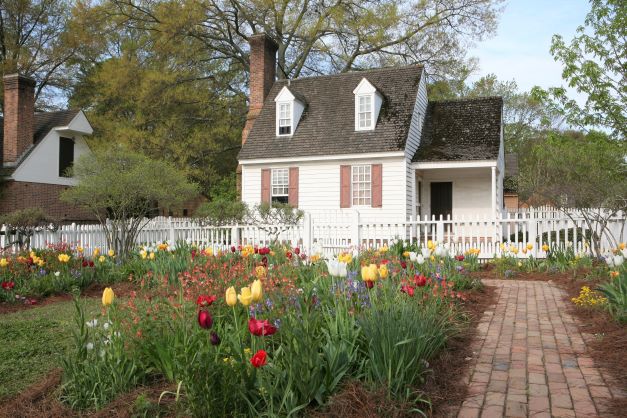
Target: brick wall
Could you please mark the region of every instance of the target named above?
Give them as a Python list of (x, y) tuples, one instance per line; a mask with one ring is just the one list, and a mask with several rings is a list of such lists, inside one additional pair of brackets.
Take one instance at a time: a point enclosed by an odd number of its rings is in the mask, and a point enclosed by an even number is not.
[(3, 196), (0, 200), (0, 214), (5, 214), (19, 209), (34, 208), (42, 208), (46, 214), (60, 221), (78, 221), (95, 220), (95, 218), (87, 212), (79, 208), (61, 201), (59, 199), (60, 192), (69, 186), (36, 183), (8, 181), (3, 186)]

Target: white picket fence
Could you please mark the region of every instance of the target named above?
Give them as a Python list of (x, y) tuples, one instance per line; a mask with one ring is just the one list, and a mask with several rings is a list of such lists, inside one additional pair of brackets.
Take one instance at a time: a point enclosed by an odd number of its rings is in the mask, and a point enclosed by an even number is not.
[[(249, 244), (268, 244), (276, 240), (302, 247), (306, 253), (320, 249), (325, 256), (331, 256), (348, 249), (374, 248), (391, 244), (397, 240), (404, 240), (424, 245), (430, 240), (447, 245), (451, 253), (460, 254), (471, 248), (479, 248), (479, 258), (491, 258), (504, 252), (516, 248), (518, 257), (545, 257), (546, 253), (541, 248), (543, 244), (561, 248), (572, 247), (575, 252), (590, 252), (588, 236), (590, 231), (583, 218), (569, 217), (553, 208), (539, 210), (533, 209), (503, 214), (498, 219), (478, 218), (443, 218), (427, 217), (415, 220), (382, 223), (362, 222), (358, 211), (336, 211), (307, 213), (297, 226), (285, 227), (278, 225), (245, 225), (211, 226), (190, 218), (157, 218), (149, 221), (139, 235), (138, 244), (152, 244), (165, 241), (176, 242), (180, 240), (218, 248)], [(103, 228), (99, 225), (72, 225), (61, 226), (57, 231), (41, 230), (31, 237), (30, 248), (42, 248), (50, 244), (63, 242), (91, 249), (107, 250), (108, 246)], [(602, 252), (608, 252), (620, 242), (627, 241), (626, 219), (624, 213), (619, 213), (608, 222), (606, 233), (601, 242)], [(0, 246), (8, 251), (16, 251), (16, 246), (10, 246), (4, 233), (0, 237)], [(532, 250), (523, 251), (529, 243)]]

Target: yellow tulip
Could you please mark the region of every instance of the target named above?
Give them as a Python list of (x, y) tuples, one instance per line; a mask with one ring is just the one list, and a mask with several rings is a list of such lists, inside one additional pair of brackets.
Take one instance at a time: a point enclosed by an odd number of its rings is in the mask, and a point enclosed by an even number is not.
[(242, 287), (240, 293), (237, 297), (239, 301), (242, 305), (247, 306), (252, 302), (253, 296), (252, 298), (252, 293), (250, 287)]
[(110, 249), (108, 252), (109, 257), (114, 257), (115, 255), (115, 254), (114, 250)]
[(227, 305), (232, 307), (233, 306), (237, 303), (237, 295), (233, 285), (226, 290), (225, 298)]
[(252, 297), (253, 302), (258, 302), (262, 299), (263, 293), (261, 280), (257, 279), (253, 283), (251, 287)]
[(320, 260), (320, 256), (317, 254), (315, 254), (310, 257), (310, 259), (311, 263), (315, 263)]
[(543, 244), (542, 246), (542, 250), (545, 252), (548, 252), (550, 248), (549, 247), (547, 244)]
[(154, 260), (155, 258), (155, 253), (153, 252), (151, 252), (149, 256), (150, 260)]
[(104, 263), (106, 259), (105, 256), (100, 256), (99, 258), (99, 262), (102, 263)]
[(205, 249), (204, 252), (206, 256), (211, 256), (213, 255), (213, 251), (212, 248), (209, 247)]
[(626, 248), (626, 244), (624, 242), (620, 242), (618, 247), (620, 250), (624, 250)]
[(62, 263), (67, 263), (70, 259), (71, 257), (69, 255), (65, 254), (59, 254), (58, 256), (58, 260)]
[(388, 244), (385, 245), (379, 249), (379, 252), (384, 253), (388, 252), (389, 250), (388, 246), (386, 245)]
[(94, 258), (99, 256), (100, 255), (100, 251), (97, 247), (95, 250), (94, 248), (93, 255)]
[(113, 288), (108, 287), (104, 289), (102, 297), (102, 302), (103, 306), (108, 306), (112, 304), (114, 299), (115, 295), (112, 289)]
[(527, 250), (532, 250), (533, 248), (533, 244), (529, 243), (528, 242), (527, 247), (526, 245)]
[(361, 270), (362, 280), (367, 281), (371, 281), (373, 282), (377, 280), (378, 270), (376, 264), (371, 264), (368, 266), (363, 266)]
[(388, 269), (386, 265), (381, 265), (378, 270), (379, 275), (381, 279), (384, 279), (388, 277)]
[(140, 253), (140, 255), (142, 259), (146, 259), (147, 257), (147, 252), (145, 250), (141, 250)]
[(408, 258), (410, 256), (410, 252), (408, 251), (404, 251), (402, 255), (404, 256), (402, 257)]
[(255, 274), (258, 279), (266, 277), (267, 273), (266, 268), (263, 266), (257, 266), (255, 269)]
[(429, 249), (433, 249), (435, 246), (432, 240), (428, 240), (427, 244), (427, 248)]
[(82, 246), (78, 246), (77, 249), (78, 252), (82, 254), (84, 252), (84, 248)]
[(341, 262), (348, 264), (350, 264), (352, 261), (352, 255), (349, 253), (341, 253), (338, 257), (338, 261)]
[(0, 258), (0, 267), (5, 267), (9, 265), (7, 264), (9, 264), (7, 259), (6, 258), (2, 258), (1, 260)]

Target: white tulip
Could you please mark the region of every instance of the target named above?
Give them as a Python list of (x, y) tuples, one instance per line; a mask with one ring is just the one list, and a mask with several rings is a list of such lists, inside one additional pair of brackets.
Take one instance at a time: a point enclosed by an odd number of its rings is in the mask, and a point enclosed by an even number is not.
[(622, 255), (617, 255), (613, 257), (613, 260), (614, 266), (618, 267), (622, 265), (624, 261), (624, 259)]
[(58, 271), (53, 274), (57, 277), (59, 277), (60, 276), (60, 272)]
[(416, 256), (416, 262), (419, 264), (423, 264), (425, 261), (425, 257), (421, 254), (420, 254)]
[(417, 258), (417, 253), (415, 252), (409, 252), (409, 257), (411, 262), (416, 262)]
[(98, 320), (96, 319), (92, 319), (94, 320), (88, 321), (86, 323), (87, 327), (92, 328), (97, 326), (98, 324)]
[(613, 258), (610, 254), (609, 256), (605, 257), (605, 260), (607, 264), (610, 268), (613, 267), (614, 267), (614, 256)]
[(94, 348), (94, 344), (90, 342), (91, 343), (87, 343), (86, 345), (86, 349), (88, 350), (92, 350)]
[(627, 248), (626, 248), (622, 250), (622, 254), (624, 258), (627, 258)]
[(430, 250), (428, 248), (424, 247), (421, 249), (421, 253), (423, 257), (428, 258), (430, 255)]
[(347, 263), (343, 262), (339, 262), (339, 261), (335, 259), (331, 259), (326, 262), (328, 269), (329, 273), (331, 276), (342, 277), (346, 277), (347, 275)]
[(339, 262), (339, 272), (338, 276), (342, 278), (348, 277), (347, 276), (347, 263), (343, 262)]

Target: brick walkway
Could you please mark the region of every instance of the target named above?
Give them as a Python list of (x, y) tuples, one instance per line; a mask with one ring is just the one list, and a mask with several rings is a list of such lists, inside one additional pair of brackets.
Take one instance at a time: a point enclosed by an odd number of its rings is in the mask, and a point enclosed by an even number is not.
[(612, 396), (624, 396), (623, 392), (614, 388), (608, 375), (596, 368), (591, 357), (586, 354), (586, 346), (574, 320), (568, 313), (563, 291), (547, 282), (504, 280), (484, 280), (484, 284), (497, 287), (498, 302), (493, 311), (486, 311), (478, 326), (478, 337), (473, 344), (473, 365), (466, 378), (469, 388), (469, 393), (459, 412), (458, 418), (493, 417), (602, 417), (605, 405)]

